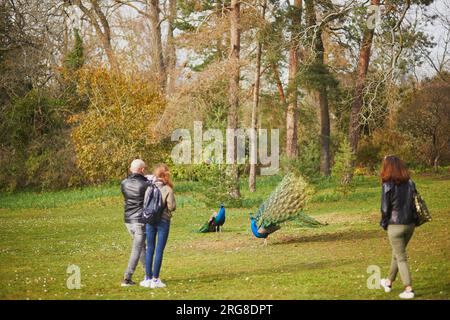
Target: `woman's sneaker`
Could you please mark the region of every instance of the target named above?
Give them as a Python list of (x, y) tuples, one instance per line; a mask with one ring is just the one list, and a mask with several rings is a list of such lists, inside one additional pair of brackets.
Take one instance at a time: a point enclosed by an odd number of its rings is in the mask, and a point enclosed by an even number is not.
[(388, 281), (388, 279), (381, 279), (380, 281), (380, 285), (383, 287), (385, 292), (387, 293), (391, 292), (392, 288), (392, 285), (387, 285)]
[(151, 285), (150, 286), (152, 289), (157, 288), (165, 288), (166, 286), (159, 278), (158, 279), (154, 279), (151, 281)]
[(410, 299), (414, 298), (415, 294), (414, 295), (414, 291), (406, 291), (405, 289), (405, 291), (399, 294), (399, 297), (403, 299)]
[(140, 282), (140, 286), (148, 288), (150, 288), (151, 284), (151, 279), (146, 279)]
[(135, 285), (136, 283), (130, 279), (124, 279), (123, 281), (122, 279), (121, 286), (123, 287), (127, 287)]

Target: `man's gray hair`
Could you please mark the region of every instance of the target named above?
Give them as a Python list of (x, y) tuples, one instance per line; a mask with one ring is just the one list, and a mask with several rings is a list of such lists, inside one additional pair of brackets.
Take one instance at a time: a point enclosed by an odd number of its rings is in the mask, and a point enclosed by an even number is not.
[(130, 165), (130, 171), (133, 173), (137, 173), (141, 168), (145, 168), (146, 166), (144, 161), (140, 159), (136, 159), (132, 161)]

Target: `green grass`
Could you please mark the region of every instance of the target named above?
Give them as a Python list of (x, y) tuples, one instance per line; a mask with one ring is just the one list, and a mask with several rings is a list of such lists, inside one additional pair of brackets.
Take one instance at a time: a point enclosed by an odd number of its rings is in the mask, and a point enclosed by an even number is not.
[[(358, 177), (356, 191), (346, 196), (335, 193), (333, 182), (323, 179), (315, 183), (316, 192), (307, 210), (308, 214), (323, 222), (328, 222), (328, 227), (304, 229), (291, 222), (270, 237), (268, 246), (262, 246), (262, 242), (251, 235), (247, 213), (257, 210), (257, 204), (266, 198), (279, 181), (280, 177), (258, 178), (258, 192), (250, 194), (243, 180), (242, 194), (249, 208), (227, 208), (227, 221), (222, 234), (199, 234), (194, 232), (216, 208), (209, 208), (198, 199), (199, 185), (194, 182), (179, 182), (175, 188), (178, 205), (172, 224), (161, 276), (168, 285), (166, 289), (152, 290), (139, 287), (121, 288), (119, 284), (127, 262), (131, 242), (123, 224), (123, 204), (118, 186), (111, 185), (53, 192), (25, 192), (0, 195), (0, 299), (396, 299), (401, 289), (400, 281), (396, 282), (394, 292), (386, 295), (380, 290), (369, 290), (366, 285), (368, 265), (379, 265), (384, 276), (389, 266), (390, 249), (385, 232), (378, 227), (380, 194), (380, 185), (375, 177)], [(418, 299), (450, 299), (450, 243), (448, 226), (450, 221), (450, 180), (448, 176), (429, 175), (414, 178), (432, 213), (434, 221), (417, 229), (408, 249), (413, 280)], [(73, 263), (81, 268), (82, 289), (78, 290), (66, 289), (67, 267)], [(135, 280), (140, 280), (143, 272), (140, 268)]]

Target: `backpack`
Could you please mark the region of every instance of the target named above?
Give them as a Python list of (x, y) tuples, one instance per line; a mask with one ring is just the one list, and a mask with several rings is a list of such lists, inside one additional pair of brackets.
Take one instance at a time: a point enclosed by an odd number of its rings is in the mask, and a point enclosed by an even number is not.
[(150, 224), (155, 224), (159, 222), (162, 216), (163, 211), (164, 207), (162, 199), (162, 194), (158, 187), (152, 182), (148, 187), (145, 193), (144, 200), (142, 218), (143, 222)]

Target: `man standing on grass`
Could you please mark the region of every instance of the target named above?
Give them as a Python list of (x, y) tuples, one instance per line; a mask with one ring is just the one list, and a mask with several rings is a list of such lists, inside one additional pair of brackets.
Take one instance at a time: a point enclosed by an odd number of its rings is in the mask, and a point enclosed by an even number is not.
[(131, 162), (130, 169), (131, 174), (121, 182), (121, 190), (124, 197), (124, 218), (126, 227), (133, 240), (131, 253), (121, 286), (130, 286), (136, 284), (132, 280), (132, 276), (140, 259), (145, 271), (145, 254), (146, 250), (145, 245), (145, 240), (146, 236), (145, 225), (142, 220), (142, 215), (145, 192), (150, 183), (144, 175), (146, 166), (143, 160), (139, 159), (136, 159)]

